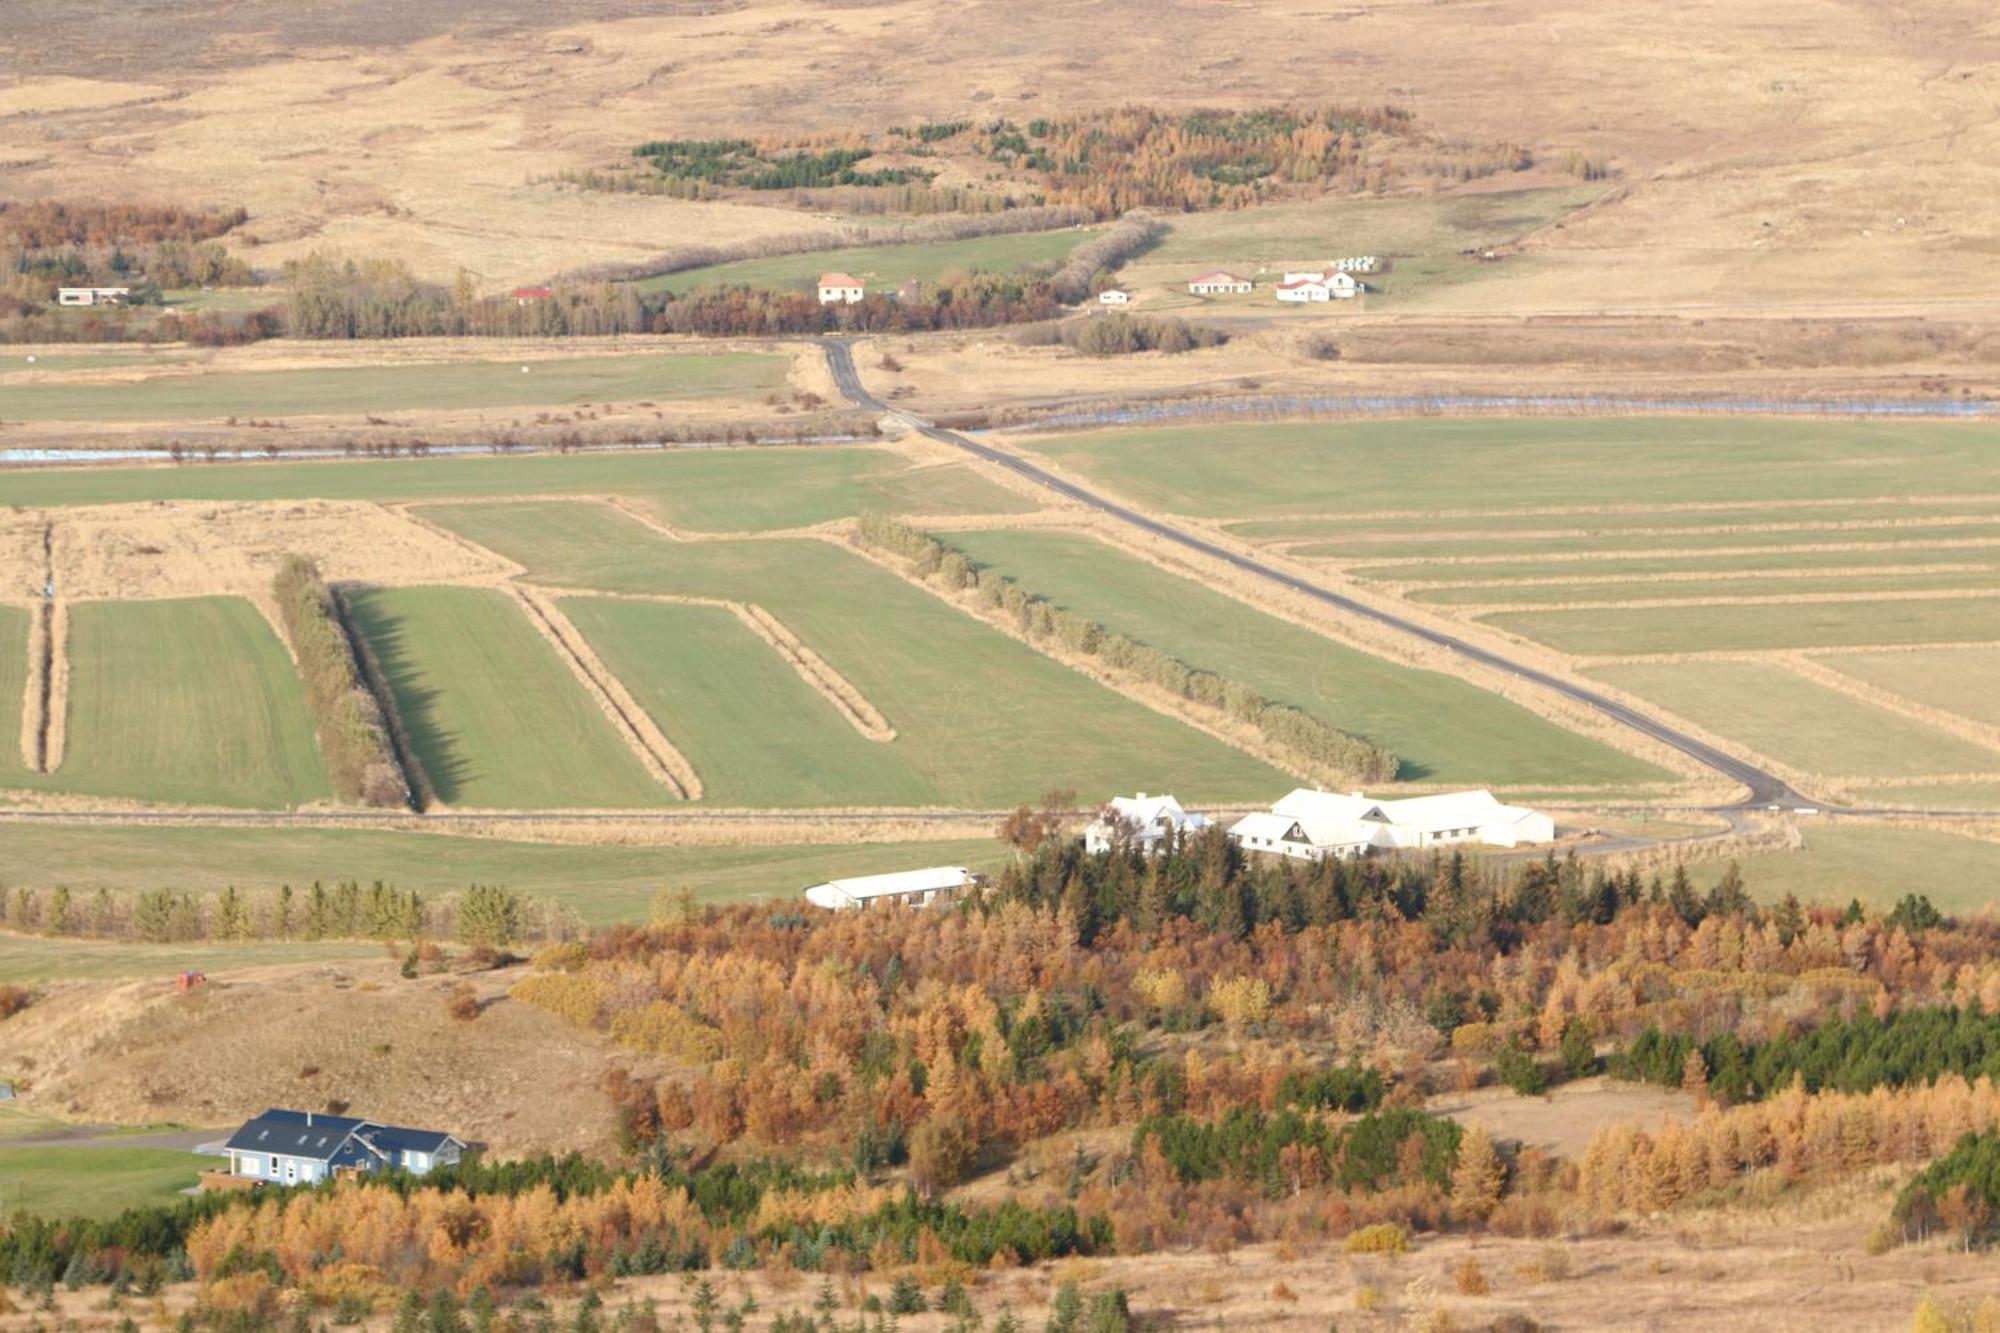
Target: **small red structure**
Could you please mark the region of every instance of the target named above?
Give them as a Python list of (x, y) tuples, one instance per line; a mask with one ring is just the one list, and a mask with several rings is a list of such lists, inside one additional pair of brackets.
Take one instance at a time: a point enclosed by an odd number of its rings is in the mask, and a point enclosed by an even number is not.
[(513, 289), (511, 296), (519, 304), (527, 304), (528, 302), (550, 298), (553, 294), (552, 288), (544, 286), (522, 287)]
[(206, 974), (197, 970), (187, 970), (179, 973), (176, 978), (175, 987), (177, 993), (182, 994), (190, 993), (206, 984)]

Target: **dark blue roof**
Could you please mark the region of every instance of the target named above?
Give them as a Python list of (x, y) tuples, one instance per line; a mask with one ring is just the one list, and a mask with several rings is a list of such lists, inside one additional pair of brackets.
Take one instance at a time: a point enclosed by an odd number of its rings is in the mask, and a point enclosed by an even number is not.
[(224, 1143), (226, 1149), (282, 1155), (346, 1166), (361, 1164), (374, 1155), (392, 1160), (401, 1152), (434, 1152), (455, 1138), (448, 1133), (385, 1125), (357, 1118), (272, 1108), (246, 1122)]

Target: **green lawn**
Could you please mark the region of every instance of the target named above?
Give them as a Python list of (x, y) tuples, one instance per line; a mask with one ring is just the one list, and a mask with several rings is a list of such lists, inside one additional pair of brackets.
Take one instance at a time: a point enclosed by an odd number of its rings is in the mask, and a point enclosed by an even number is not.
[(1059, 264), (1074, 248), (1095, 233), (1095, 229), (1066, 228), (1054, 231), (1007, 234), (952, 241), (843, 248), (738, 261), (644, 279), (635, 284), (640, 291), (684, 293), (707, 286), (738, 285), (766, 288), (810, 287), (823, 272), (842, 271), (862, 279), (872, 289), (893, 289), (908, 279), (931, 282), (954, 270), (1011, 273), (1030, 266)]
[[(1763, 853), (1738, 859), (1748, 889), (1761, 901), (1774, 902), (1791, 892), (1807, 903), (1844, 903), (1855, 896), (1874, 908), (1886, 909), (1911, 892), (1927, 895), (1942, 912), (1972, 916), (2000, 902), (2000, 844), (1949, 833), (1861, 823), (1807, 821), (1803, 825), (1806, 846), (1800, 851)], [(1727, 860), (1714, 860), (1690, 865), (1690, 874), (1704, 890), (1722, 876)]]
[(2000, 753), (1831, 690), (1772, 663), (1728, 661), (1616, 665), (1595, 670), (1592, 675), (1699, 723), (1718, 734), (1806, 772), (1831, 775), (1898, 777), (2000, 771)]
[[(501, 885), (527, 896), (561, 899), (593, 925), (645, 920), (655, 891), (686, 885), (707, 901), (794, 897), (802, 887), (834, 877), (942, 864), (996, 871), (1011, 851), (995, 839), (804, 845), (668, 846), (516, 841), (439, 833), (322, 828), (149, 827), (27, 824), (0, 827), (9, 886), (70, 886), (75, 893), (169, 887), (211, 893), (232, 885), (254, 896), (288, 883), (299, 889), (315, 880), (382, 880), (436, 899), (477, 883)], [(379, 943), (347, 941), (177, 945), (57, 940), (0, 934), (0, 979), (170, 974), (186, 966), (210, 970), (316, 958), (381, 957)]]
[(674, 801), (670, 791), (654, 780), (552, 646), (505, 593), (480, 588), (418, 587), (365, 590), (351, 599), (355, 620), (382, 664), (413, 747), (440, 800), (451, 806), (530, 809), (658, 806)]
[(194, 1185), (203, 1166), (214, 1164), (185, 1151), (150, 1148), (85, 1147), (0, 1149), (0, 1216), (19, 1210), (46, 1216), (111, 1216), (135, 1205), (172, 1201), (181, 1190)]
[(867, 740), (763, 640), (726, 609), (574, 597), (562, 606), (606, 663), (702, 776), (705, 800), (718, 805), (840, 806), (926, 804), (936, 799), (936, 788), (893, 745)]
[(259, 418), (392, 412), (761, 396), (784, 387), (790, 362), (786, 356), (758, 353), (609, 355), (526, 362), (515, 360), (369, 366), (332, 366), (303, 370), (222, 370), (172, 374), (115, 383), (0, 383), (0, 417), (17, 421), (173, 421), (245, 416)]
[(0, 605), (0, 786), (9, 785), (26, 776), (28, 771), (22, 756), (20, 731), (23, 719), (23, 703), (28, 667), (28, 640), (31, 613), (19, 607)]
[(1597, 742), (1575, 735), (1513, 703), (1443, 673), (1414, 669), (1342, 645), (1081, 536), (1031, 531), (970, 531), (949, 534), (952, 543), (1017, 580), (1024, 588), (1190, 663), (1243, 681), (1273, 699), (1297, 705), (1344, 729), (1387, 745), (1403, 759), (1405, 780), (1452, 781), (1505, 787), (1532, 783), (1594, 785), (1664, 780), (1665, 772)]
[(871, 446), (810, 446), (512, 457), (469, 457), (373, 461), (70, 468), (8, 472), (7, 503), (50, 506), (163, 500), (363, 499), (393, 501), (568, 494), (618, 494), (655, 511), (670, 523), (696, 530), (741, 531), (802, 526), (872, 510), (933, 514), (1018, 512), (1030, 506), (1020, 496), (963, 465), (913, 470), (896, 454)]
[(1411, 601), (1441, 605), (1559, 604), (1579, 602), (1629, 602), (1674, 599), (1799, 596), (1830, 593), (1857, 596), (1927, 590), (2000, 589), (2000, 570), (1989, 572), (1940, 572), (1764, 578), (1749, 573), (1741, 577), (1686, 580), (1642, 579), (1618, 582), (1577, 581), (1558, 584), (1518, 584), (1422, 586), (1407, 593)]
[(832, 544), (803, 540), (665, 542), (619, 516), (586, 506), (557, 502), (508, 506), (442, 506), (426, 511), (435, 519), (527, 566), (536, 578), (571, 587), (715, 597), (764, 605), (865, 695), (897, 729), (897, 740), (868, 751), (923, 775), (937, 804), (992, 809), (1031, 799), (1050, 787), (1075, 788), (1086, 802), (1130, 789), (1175, 790), (1186, 800), (1262, 800), (1292, 784), (1290, 777), (1192, 729), (1128, 700)]
[(2000, 640), (2000, 600), (1955, 600), (1859, 600), (1850, 602), (1713, 605), (1699, 608), (1614, 608), (1591, 610), (1496, 613), (1478, 618), (1567, 652), (1582, 655), (1664, 654), (1697, 651), (1737, 651)]
[(23, 776), (20, 784), (74, 793), (186, 804), (278, 808), (331, 799), (331, 787), (316, 746), (295, 667), (270, 626), (248, 601), (234, 596), (137, 602), (87, 602), (71, 606), (68, 648), (70, 679), (64, 757), (55, 774)]
[(1912, 700), (1992, 726), (2000, 726), (2000, 650), (1976, 649), (1940, 649), (1878, 654), (1857, 653), (1830, 655), (1821, 660), (1826, 666)]
[(1992, 462), (2000, 427), (1985, 423), (1804, 421), (1760, 418), (1432, 418), (1294, 423), (1237, 423), (1096, 432), (1065, 437), (1022, 436), (1020, 444), (1150, 508), (1220, 519), (1446, 509), (1482, 512), (1526, 507), (1795, 499), (1863, 500), (1907, 494), (1983, 493), (1992, 487)]

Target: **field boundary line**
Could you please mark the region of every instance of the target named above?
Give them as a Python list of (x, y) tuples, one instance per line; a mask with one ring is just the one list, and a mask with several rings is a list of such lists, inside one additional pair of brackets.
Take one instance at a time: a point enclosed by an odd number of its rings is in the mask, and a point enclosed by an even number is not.
[[(1674, 571), (1646, 574), (1554, 576), (1519, 579), (1488, 578), (1380, 579), (1347, 574), (1366, 583), (1401, 591), (1458, 588), (1507, 588), (1649, 584), (1682, 582), (1792, 580), (1870, 576), (1893, 577), (1996, 573), (1991, 564), (1940, 563), (1911, 565), (1805, 567), (1765, 570), (1724, 569), (1712, 571)], [(1324, 564), (1346, 572), (1351, 566), (1329, 557), (1291, 557)]]
[(623, 496), (608, 493), (588, 498), (622, 515), (664, 539), (675, 542), (686, 542), (690, 540), (689, 535), (675, 528), (654, 515), (646, 512)]
[(526, 567), (494, 550), (478, 543), (420, 512), (425, 505), (457, 503), (470, 503), (470, 501), (428, 500), (381, 503), (381, 507), (428, 531), (480, 560), (493, 562), (506, 571), (504, 578), (516, 579), (524, 577), (529, 573)]
[(18, 742), (22, 761), (29, 772), (44, 773), (47, 708), (47, 688), (49, 681), (49, 604), (45, 601), (29, 607), (26, 644), (27, 668), (22, 701), (22, 711)]
[(551, 644), (652, 777), (684, 801), (699, 800), (704, 789), (699, 774), (599, 657), (554, 600), (515, 582), (508, 585), (507, 592), (543, 637)]
[(1839, 604), (1861, 601), (1913, 601), (1988, 600), (1996, 594), (1993, 588), (1959, 588), (1955, 589), (1912, 589), (1858, 594), (1851, 592), (1824, 592), (1781, 594), (1770, 596), (1732, 595), (1680, 598), (1650, 598), (1625, 601), (1503, 602), (1457, 602), (1445, 604), (1475, 617), (1484, 615), (1574, 611), (1666, 609), (1711, 606)]
[(1991, 750), (2000, 756), (2000, 728), (1905, 697), (1883, 687), (1847, 675), (1805, 653), (1782, 654), (1777, 660), (1779, 665), (1799, 676), (1834, 692)]
[[(1653, 504), (1631, 503), (1592, 506), (1564, 505), (1514, 507), (1499, 511), (1512, 516), (1543, 517), (1669, 513), (1725, 512), (1752, 509), (1804, 509), (1878, 505), (1891, 506), (2000, 504), (2000, 493), (1962, 494), (1920, 494), (1878, 497), (1837, 497), (1752, 500), (1680, 501)], [(1316, 511), (1270, 515), (1241, 515), (1211, 521), (1222, 524), (1289, 522), (1365, 522), (1370, 520), (1488, 518), (1497, 512), (1491, 508), (1450, 507), (1439, 509), (1397, 509), (1338, 512)], [(1179, 520), (1187, 515), (1172, 515)]]
[(870, 741), (885, 743), (895, 740), (898, 732), (864, 694), (806, 644), (793, 631), (768, 610), (755, 603), (731, 603), (731, 610), (753, 633), (775, 650), (807, 684), (828, 699), (857, 732)]
[[(1989, 772), (1983, 772), (1853, 778), (1845, 780), (1848, 786), (1867, 790), (1938, 785), (1958, 785), (1980, 783), (2000, 782), (2000, 769)], [(1994, 818), (2000, 818), (2000, 809), (1995, 809)]]
[(445, 809), (415, 749), (397, 703), (393, 689), (371, 643), (355, 621), (347, 601), (343, 585), (329, 584), (328, 590), (334, 617), (348, 640), (365, 686), (375, 698), (391, 742), (391, 752), (421, 813)]
[[(1540, 529), (1462, 529), (1442, 538), (1435, 534), (1369, 530), (1349, 534), (1268, 538), (1241, 538), (1284, 551), (1336, 541), (1389, 545), (1399, 542), (1557, 540), (1585, 540), (1610, 535), (1625, 537), (1674, 537), (1721, 536), (1749, 533), (1820, 532), (1892, 532), (1908, 528), (1988, 526), (2000, 521), (2000, 514), (1962, 514), (1958, 515), (1916, 516), (1884, 520), (1860, 519), (1651, 527)], [(1547, 552), (1528, 552), (1528, 557)]]
[(1761, 648), (1690, 650), (1660, 653), (1580, 654), (1571, 659), (1577, 670), (1586, 674), (1600, 667), (1627, 665), (1669, 664), (1683, 662), (1738, 661), (1768, 662), (1787, 653), (1806, 652), (1818, 657), (1896, 652), (1923, 652), (1939, 650), (1982, 651), (2000, 650), (2000, 639), (1961, 641), (1937, 641), (1792, 647), (1776, 646)]
[(69, 647), (69, 605), (61, 599), (53, 598), (44, 603), (45, 635), (42, 657), (45, 673), (42, 695), (41, 732), (39, 746), (42, 773), (53, 773), (61, 767), (67, 752), (67, 717), (71, 678)]
[(1303, 557), (1378, 568), (1409, 566), (1471, 567), (1565, 558), (1599, 560), (1609, 562), (1645, 559), (1684, 559), (1710, 557), (1751, 557), (1776, 553), (1799, 554), (1835, 554), (1858, 551), (1893, 550), (1960, 550), (2000, 548), (2000, 536), (1919, 541), (1813, 543), (1779, 546), (1719, 547), (1663, 547), (1604, 552), (1578, 551), (1574, 555), (1539, 553), (1451, 556), (1357, 557)]

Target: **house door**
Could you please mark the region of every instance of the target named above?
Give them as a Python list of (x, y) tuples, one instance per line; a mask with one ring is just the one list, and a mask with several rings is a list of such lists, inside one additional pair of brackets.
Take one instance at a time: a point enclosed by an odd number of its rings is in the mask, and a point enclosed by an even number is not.
[(298, 1176), (298, 1169), (296, 1160), (286, 1159), (284, 1166), (284, 1179), (286, 1184), (296, 1184)]

